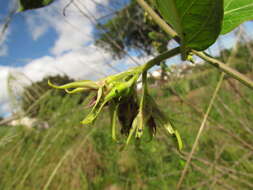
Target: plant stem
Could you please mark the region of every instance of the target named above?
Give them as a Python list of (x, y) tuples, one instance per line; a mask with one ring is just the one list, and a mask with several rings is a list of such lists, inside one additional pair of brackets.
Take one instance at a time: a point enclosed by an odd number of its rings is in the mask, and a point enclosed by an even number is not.
[(176, 55), (180, 53), (180, 47), (176, 47), (176, 48), (169, 50), (159, 55), (147, 62), (147, 63), (140, 66), (135, 67), (126, 71), (119, 73), (118, 74), (109, 76), (105, 78), (105, 79), (107, 83), (111, 83), (111, 82), (119, 80), (127, 76), (128, 75), (135, 75), (136, 79), (137, 80), (140, 75), (146, 72), (151, 68), (156, 65), (158, 65), (163, 61)]
[(192, 52), (196, 55), (197, 55), (208, 62), (209, 63), (216, 67), (220, 69), (225, 73), (242, 83), (252, 89), (253, 89), (253, 81), (249, 79), (249, 78), (235, 70), (216, 59), (208, 56), (203, 52), (199, 52), (199, 51), (192, 50)]
[[(250, 88), (253, 89), (253, 81), (243, 75), (235, 70), (226, 65), (222, 62), (207, 55), (205, 53), (193, 50), (191, 51), (196, 55), (200, 57), (212, 65), (218, 68), (225, 73), (239, 81)], [(180, 40), (176, 32), (161, 18), (157, 14), (145, 1), (146, 0), (137, 0), (137, 1), (142, 8), (149, 13), (149, 14), (153, 19), (169, 36), (173, 38), (178, 42), (180, 41)]]
[(139, 4), (152, 18), (165, 32), (169, 34), (170, 37), (175, 38), (179, 38), (176, 36), (178, 36), (176, 32), (162, 19), (157, 14), (144, 0), (137, 0), (137, 1)]
[[(202, 122), (196, 138), (192, 149), (189, 157), (188, 157), (186, 166), (185, 166), (181, 176), (177, 185), (177, 189), (179, 190), (180, 188), (186, 173), (191, 160), (192, 156), (194, 153), (201, 135), (210, 112), (214, 103), (216, 97), (220, 88), (225, 75), (225, 73), (229, 75), (245, 85), (252, 89), (253, 89), (253, 82), (248, 78), (242, 74), (233, 69), (226, 65), (222, 62), (209, 56), (203, 52), (192, 50), (193, 51), (191, 52), (200, 57), (212, 65), (218, 68), (223, 72), (218, 83), (210, 102)], [(155, 12), (145, 1), (146, 0), (136, 0), (139, 4), (144, 10), (148, 12), (153, 19), (166, 33), (180, 43), (180, 40), (176, 32), (162, 19), (158, 16)]]
[(167, 51), (166, 52), (159, 55), (153, 59), (149, 61), (145, 64), (142, 67), (142, 73), (147, 71), (155, 65), (157, 65), (161, 62), (176, 55), (180, 53), (180, 47), (178, 47), (171, 50)]
[[(224, 71), (220, 76), (219, 80), (217, 84), (211, 99), (205, 114), (201, 124), (194, 142), (193, 146), (189, 155), (187, 158), (187, 160), (184, 168), (182, 172), (179, 180), (177, 185), (177, 189), (179, 190), (181, 186), (186, 175), (186, 173), (190, 165), (193, 155), (194, 154), (199, 143), (199, 140), (205, 127), (207, 120), (212, 109), (214, 105), (215, 100), (222, 85), (225, 75)], [(237, 42), (232, 51), (232, 53), (228, 60), (228, 63), (229, 65), (236, 55), (238, 48), (238, 44), (239, 42)], [(237, 39), (239, 41), (239, 38), (241, 34), (241, 32), (239, 32)]]

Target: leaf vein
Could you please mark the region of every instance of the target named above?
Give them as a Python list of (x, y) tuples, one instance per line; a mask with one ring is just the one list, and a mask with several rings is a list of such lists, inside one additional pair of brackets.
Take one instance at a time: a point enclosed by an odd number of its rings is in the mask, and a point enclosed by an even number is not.
[(248, 8), (253, 7), (253, 3), (251, 4), (240, 7), (236, 8), (237, 9), (232, 9), (228, 11), (226, 11), (224, 12), (225, 16), (227, 14), (233, 13), (231, 12), (239, 11), (243, 9), (247, 9)]

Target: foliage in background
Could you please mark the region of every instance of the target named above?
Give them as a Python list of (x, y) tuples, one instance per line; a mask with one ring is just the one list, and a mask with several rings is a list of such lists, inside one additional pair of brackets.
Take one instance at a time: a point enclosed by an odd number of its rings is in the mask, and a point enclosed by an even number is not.
[[(1, 156), (0, 169), (0, 189), (100, 189), (169, 189), (175, 189), (177, 181), (194, 140), (197, 129), (202, 120), (204, 111), (209, 103), (209, 97), (217, 81), (212, 78), (204, 78), (209, 84), (203, 88), (197, 91), (182, 92), (175, 87), (167, 84), (172, 93), (168, 98), (164, 98), (158, 88), (149, 88), (149, 93), (156, 98), (160, 109), (165, 110), (167, 118), (174, 118), (170, 121), (179, 128), (186, 145), (184, 151), (180, 154), (175, 150), (173, 141), (162, 131), (158, 129), (157, 136), (158, 141), (150, 141), (145, 135), (139, 147), (131, 146), (127, 151), (119, 152), (119, 146), (108, 137), (111, 131), (107, 113), (103, 112), (100, 117), (100, 123), (96, 122), (96, 128), (85, 128), (80, 125), (80, 121), (86, 112), (83, 108), (84, 104), (79, 104), (79, 98), (74, 96), (51, 96), (46, 101), (41, 103), (40, 115), (46, 114), (51, 128), (47, 130), (42, 131), (17, 127), (7, 128), (0, 128), (0, 152)], [(191, 170), (188, 174), (182, 188), (204, 190), (208, 188), (219, 190), (226, 189), (240, 189), (251, 190), (253, 186), (252, 181), (253, 177), (252, 154), (252, 124), (253, 100), (252, 91), (229, 79), (221, 90), (208, 119), (206, 133), (202, 137), (196, 153), (191, 164)], [(125, 77), (121, 82), (129, 82)], [(214, 78), (219, 71), (214, 71)], [(195, 81), (202, 83), (201, 79)]]
[[(34, 82), (31, 85), (24, 87), (23, 94), (21, 98), (21, 106), (24, 111), (30, 110), (29, 111), (29, 116), (32, 117), (37, 117), (40, 109), (40, 105), (36, 103), (42, 100), (46, 94), (48, 96), (46, 97), (54, 96), (65, 97), (67, 93), (63, 91), (59, 91), (51, 88), (48, 84), (47, 81), (52, 79), (55, 83), (60, 85), (68, 83), (75, 81), (74, 80), (65, 75), (64, 76), (60, 75), (55, 75), (57, 76), (49, 76), (44, 78), (40, 81)], [(87, 95), (87, 93), (83, 93), (81, 98), (80, 101), (81, 102), (84, 100)], [(32, 108), (30, 106), (34, 105)]]
[(167, 50), (168, 40), (169, 42), (170, 38), (150, 17), (138, 4), (135, 0), (130, 0), (130, 3), (125, 7), (118, 11), (115, 16), (107, 18), (101, 19), (97, 26), (98, 33), (96, 44), (111, 53), (117, 58), (121, 58), (125, 56), (125, 51), (133, 50), (137, 51), (141, 51), (149, 55), (153, 54), (157, 52), (161, 53)]
[[(222, 27), (225, 29), (227, 20), (223, 19), (229, 11), (239, 11), (243, 8), (242, 4), (233, 4), (233, 1), (226, 2), (219, 0), (203, 0), (202, 2), (196, 1), (184, 1), (172, 0), (168, 1), (164, 0), (158, 0), (152, 1), (153, 8), (148, 5), (144, 0), (137, 2), (146, 11), (147, 11), (157, 25), (164, 29), (163, 25), (169, 28), (170, 33), (165, 30), (170, 37), (176, 39), (180, 46), (169, 51), (161, 54), (142, 66), (136, 67), (124, 72), (107, 77), (97, 82), (89, 81), (84, 81), (69, 83), (65, 85), (59, 86), (52, 84), (49, 79), (49, 85), (55, 88), (62, 89), (69, 93), (96, 91), (97, 95), (94, 97), (94, 101), (91, 103), (92, 107), (91, 111), (82, 122), (82, 124), (93, 124), (96, 119), (104, 107), (108, 105), (112, 107), (111, 122), (113, 139), (115, 139), (116, 121), (116, 116), (119, 114), (118, 109), (123, 99), (135, 97), (136, 91), (136, 84), (139, 77), (142, 76), (142, 94), (140, 100), (137, 99), (138, 109), (137, 115), (131, 119), (131, 126), (127, 132), (128, 137), (127, 144), (134, 133), (137, 140), (143, 135), (144, 126), (148, 126), (152, 130), (151, 135), (154, 135), (156, 127), (160, 125), (164, 127), (169, 133), (175, 135), (178, 141), (179, 148), (182, 149), (182, 143), (178, 131), (174, 130), (170, 121), (165, 119), (152, 97), (148, 94), (147, 71), (153, 67), (176, 55), (181, 54), (182, 60), (192, 59), (191, 57), (195, 50), (205, 50), (213, 44), (221, 33)], [(253, 88), (253, 83), (249, 80), (235, 71), (225, 67), (226, 72), (243, 82)], [(45, 6), (53, 1), (40, 2), (40, 5), (32, 7), (36, 1), (20, 2), (21, 6), (31, 5), (32, 8), (37, 8)], [(155, 8), (161, 13), (162, 19), (152, 10)], [(224, 12), (224, 5), (225, 9), (229, 6), (228, 12)], [(202, 52), (197, 53), (198, 55), (205, 56)], [(244, 21), (249, 18), (242, 13), (241, 14), (245, 16)], [(217, 60), (211, 62), (216, 65)], [(249, 3), (243, 6), (251, 6)], [(167, 21), (171, 26), (168, 25), (164, 22)], [(121, 27), (125, 26), (121, 21)], [(231, 9), (231, 4), (235, 5)], [(239, 24), (234, 24), (234, 28)], [(127, 21), (130, 19), (124, 19)]]
[[(220, 73), (216, 71), (216, 69), (211, 66), (207, 64), (199, 64), (201, 65), (190, 66), (186, 67), (186, 69), (182, 71), (180, 78), (172, 75), (169, 80), (171, 88), (173, 87), (183, 94), (187, 94), (191, 91), (208, 86), (211, 81), (218, 82)], [(239, 71), (239, 72), (247, 75), (253, 72), (253, 63), (252, 65), (253, 57), (252, 59), (253, 51), (253, 45), (252, 41), (244, 42), (243, 40), (238, 46), (238, 51), (235, 56), (231, 64), (231, 68), (232, 67)], [(220, 54), (217, 58), (226, 62), (228, 58), (231, 54), (232, 49), (225, 49), (220, 52)], [(168, 87), (164, 87), (164, 95), (166, 96), (173, 94)], [(179, 65), (171, 66), (180, 69), (180, 63)], [(227, 75), (225, 78), (226, 79), (232, 78)], [(189, 73), (193, 73), (193, 75), (189, 75)]]
[[(209, 85), (203, 89), (182, 94), (174, 88), (174, 95), (165, 98), (159, 88), (151, 88), (150, 92), (160, 107), (172, 121), (179, 128), (186, 146), (181, 155), (176, 151), (174, 141), (158, 128), (156, 141), (150, 141), (146, 133), (138, 148), (131, 143), (125, 151), (120, 151), (120, 146), (107, 136), (111, 135), (109, 115), (106, 111), (100, 116), (94, 127), (83, 127), (80, 123), (87, 111), (83, 108), (87, 102), (79, 104), (81, 94), (61, 96), (58, 94), (54, 96), (48, 96), (40, 105), (40, 118), (46, 118), (51, 127), (47, 130), (29, 129), (20, 126), (12, 127), (0, 127), (0, 153), (1, 157), (0, 168), (0, 189), (24, 189), (29, 190), (38, 189), (53, 190), (57, 189), (66, 190), (81, 190), (85, 189), (100, 190), (114, 189), (121, 190), (141, 189), (146, 190), (175, 188), (180, 172), (184, 166), (187, 155), (190, 150), (197, 131), (197, 127), (200, 123), (202, 118), (201, 112), (208, 104), (210, 98), (205, 95), (212, 92), (216, 82), (207, 78)], [(205, 190), (209, 186), (217, 190), (221, 190), (225, 188), (251, 190), (253, 177), (252, 154), (252, 129), (253, 121), (252, 116), (253, 100), (252, 91), (233, 81), (235, 89), (226, 82), (211, 114), (207, 130), (200, 143), (199, 149), (192, 162), (191, 169), (182, 188)], [(238, 98), (239, 94), (234, 89), (239, 90), (243, 98)], [(163, 87), (170, 88), (170, 82)], [(184, 102), (177, 96), (182, 96)], [(196, 81), (201, 83), (202, 78)]]

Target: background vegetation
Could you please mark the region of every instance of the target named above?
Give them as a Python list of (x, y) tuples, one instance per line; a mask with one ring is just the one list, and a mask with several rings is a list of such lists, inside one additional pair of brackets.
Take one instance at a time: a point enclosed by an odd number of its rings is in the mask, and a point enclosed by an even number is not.
[[(35, 124), (32, 128), (20, 125), (4, 125), (0, 127), (0, 189), (6, 190), (19, 189), (31, 190), (38, 189), (81, 190), (85, 189), (98, 190), (124, 190), (141, 189), (145, 190), (164, 189), (176, 189), (176, 185), (183, 169), (207, 107), (220, 76), (220, 72), (204, 63), (205, 64), (183, 69), (179, 76), (173, 76), (172, 68), (179, 70), (182, 65), (165, 68), (163, 72), (169, 71), (168, 80), (149, 79), (152, 86), (150, 90), (155, 99), (182, 136), (185, 146), (182, 152), (178, 152), (172, 139), (158, 129), (157, 136), (151, 141), (146, 135), (137, 145), (132, 142), (126, 149), (122, 150), (122, 144), (113, 142), (111, 138), (111, 130), (108, 113), (104, 112), (93, 126), (84, 126), (79, 123), (89, 111), (87, 107), (90, 98), (87, 94), (67, 95), (55, 90), (49, 89), (46, 83), (48, 77), (25, 88), (21, 96), (20, 106), (27, 116), (35, 118), (39, 121), (46, 122), (49, 129)], [(207, 122), (206, 127), (183, 184), (182, 189), (191, 190), (204, 190), (208, 189), (223, 190), (253, 189), (253, 127), (253, 98), (252, 91), (231, 78), (226, 77)], [(117, 12), (116, 17), (110, 17), (98, 23), (97, 27), (101, 30), (96, 44), (108, 50), (118, 58), (124, 57), (127, 51), (133, 49), (138, 50), (142, 53), (152, 55), (167, 48), (167, 39), (163, 38), (163, 33), (154, 25), (140, 8), (136, 6), (136, 2), (132, 1), (130, 5)], [(244, 41), (239, 44), (237, 53), (231, 66), (253, 79), (252, 63), (253, 55), (252, 42)], [(59, 84), (71, 81), (68, 77), (54, 76), (49, 79)], [(221, 51), (221, 59), (226, 61), (231, 54), (231, 50)], [(136, 19), (129, 20), (129, 12)], [(127, 20), (126, 28), (120, 26)], [(132, 26), (130, 31), (126, 30)]]
[[(182, 78), (173, 77), (173, 82), (164, 83), (151, 89), (152, 94), (180, 132), (185, 145), (183, 152), (179, 153), (170, 137), (162, 133), (158, 130), (157, 135), (152, 142), (146, 136), (137, 147), (132, 143), (127, 149), (121, 151), (122, 146), (112, 141), (108, 116), (106, 112), (101, 116), (94, 126), (81, 126), (80, 121), (88, 111), (85, 107), (89, 98), (80, 104), (81, 95), (63, 95), (48, 91), (44, 92), (48, 94), (41, 99), (37, 111), (37, 118), (48, 122), (50, 129), (30, 128), (19, 126), (1, 126), (0, 131), (0, 189), (92, 189), (174, 189), (194, 140), (205, 110), (207, 106), (218, 79), (219, 72), (203, 65), (192, 68), (195, 72), (186, 75)], [(208, 120), (207, 127), (200, 141), (197, 152), (193, 158), (189, 172), (184, 182), (183, 189), (253, 189), (252, 143), (253, 127), (253, 98), (251, 90), (232, 79), (227, 78), (224, 83)], [(235, 59), (247, 66), (246, 58), (238, 53)], [(253, 51), (243, 46), (241, 52)], [(246, 74), (252, 78), (252, 70)], [(247, 69), (243, 70), (246, 72), (252, 64), (248, 64)]]

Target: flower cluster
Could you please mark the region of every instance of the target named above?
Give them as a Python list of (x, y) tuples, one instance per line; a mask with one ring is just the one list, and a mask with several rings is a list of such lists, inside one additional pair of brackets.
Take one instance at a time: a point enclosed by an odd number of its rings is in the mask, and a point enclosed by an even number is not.
[[(127, 135), (126, 145), (134, 135), (137, 139), (141, 139), (145, 127), (147, 127), (151, 137), (155, 135), (157, 127), (162, 127), (167, 130), (170, 134), (175, 136), (177, 140), (180, 150), (182, 147), (182, 142), (179, 133), (174, 129), (169, 121), (161, 111), (158, 106), (148, 92), (147, 81), (147, 72), (142, 70), (145, 67), (136, 67), (136, 68), (114, 75), (107, 77), (96, 82), (87, 80), (75, 82), (60, 86), (57, 86), (48, 81), (48, 84), (52, 87), (59, 89), (64, 89), (68, 94), (87, 91), (95, 91), (96, 93), (89, 105), (92, 108), (90, 112), (81, 123), (86, 125), (94, 123), (94, 122), (105, 106), (109, 107), (111, 119), (112, 137), (117, 142), (117, 121), (119, 121), (121, 128), (121, 133)], [(142, 77), (142, 88), (141, 97), (139, 98), (136, 88), (136, 84), (141, 75)]]

